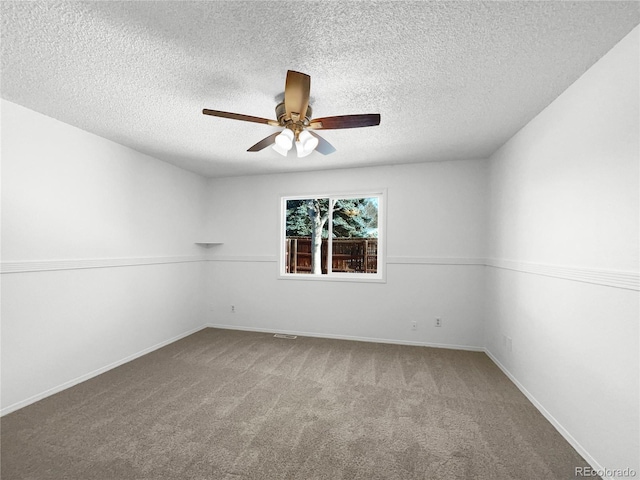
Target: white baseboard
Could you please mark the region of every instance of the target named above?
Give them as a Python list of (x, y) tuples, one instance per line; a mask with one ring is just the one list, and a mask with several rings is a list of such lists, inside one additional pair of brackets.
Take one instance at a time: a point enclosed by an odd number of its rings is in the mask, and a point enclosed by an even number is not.
[[(567, 441), (589, 464), (595, 471), (606, 471), (587, 451), (562, 425), (516, 378), (486, 347), (484, 351), (486, 354), (503, 372), (541, 413)], [(602, 476), (602, 480), (616, 480), (612, 477)]]
[(0, 416), (3, 416), (27, 406), (45, 398), (60, 392), (99, 375), (117, 367), (181, 339), (208, 327), (206, 326), (201, 326), (142, 350), (110, 364), (66, 382), (62, 384), (1, 409)]
[(205, 327), (231, 330), (248, 331), (264, 333), (283, 334), (310, 337), (333, 339), (357, 341), (376, 343), (392, 344), (438, 348), (484, 352), (484, 347), (446, 344), (442, 344), (419, 342), (404, 340), (388, 339), (380, 338), (330, 334), (326, 333), (304, 332), (291, 330), (287, 330), (264, 328), (217, 324), (209, 323)]

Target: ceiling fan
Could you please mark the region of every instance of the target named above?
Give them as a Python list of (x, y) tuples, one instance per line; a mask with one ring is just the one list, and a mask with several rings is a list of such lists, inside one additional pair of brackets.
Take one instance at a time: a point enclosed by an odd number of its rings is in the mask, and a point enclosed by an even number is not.
[(246, 151), (253, 152), (259, 151), (273, 144), (273, 149), (285, 156), (295, 143), (298, 158), (309, 155), (314, 149), (324, 155), (332, 153), (336, 150), (331, 144), (314, 132), (315, 130), (342, 129), (363, 127), (380, 125), (380, 114), (364, 114), (335, 116), (312, 119), (312, 109), (309, 105), (310, 89), (310, 76), (303, 73), (289, 70), (286, 79), (284, 97), (284, 101), (277, 105), (275, 110), (277, 120), (273, 120), (246, 115), (215, 110), (203, 109), (203, 114), (225, 118), (265, 124), (276, 127), (284, 127), (284, 130), (271, 134), (251, 147)]

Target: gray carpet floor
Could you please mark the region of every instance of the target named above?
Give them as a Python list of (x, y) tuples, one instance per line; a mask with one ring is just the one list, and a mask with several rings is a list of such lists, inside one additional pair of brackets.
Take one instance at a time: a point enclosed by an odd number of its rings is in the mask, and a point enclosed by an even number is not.
[(3, 480), (162, 480), (375, 479), (573, 479), (575, 467), (588, 465), (484, 353), (313, 338), (281, 339), (261, 333), (206, 329), (85, 382), (1, 418), (1, 472)]

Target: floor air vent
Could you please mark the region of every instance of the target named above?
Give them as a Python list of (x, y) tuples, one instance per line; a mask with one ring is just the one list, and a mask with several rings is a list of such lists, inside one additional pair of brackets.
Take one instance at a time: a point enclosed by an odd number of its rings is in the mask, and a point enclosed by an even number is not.
[(277, 338), (292, 339), (296, 339), (297, 337), (296, 335), (278, 334), (274, 334), (274, 337)]

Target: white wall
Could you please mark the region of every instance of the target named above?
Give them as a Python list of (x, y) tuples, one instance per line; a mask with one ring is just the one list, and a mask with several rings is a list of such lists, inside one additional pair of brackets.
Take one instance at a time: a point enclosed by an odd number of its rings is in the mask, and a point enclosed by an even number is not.
[(193, 242), (202, 236), (205, 214), (207, 181), (203, 178), (7, 101), (2, 102), (2, 412), (6, 413), (125, 359), (201, 326), (205, 323), (203, 297), (206, 272), (201, 251)]
[[(630, 467), (640, 472), (639, 458), (639, 316), (638, 274), (639, 266), (639, 117), (638, 94), (639, 30), (635, 29), (547, 108), (490, 158), (490, 247), (493, 267), (487, 269), (489, 290), (485, 345), (490, 353), (531, 396), (590, 463), (609, 469)], [(504, 335), (512, 339), (511, 352), (504, 340)]]
[[(209, 265), (209, 318), (212, 325), (397, 342), (453, 346), (482, 349), (483, 342), (484, 269), (486, 222), (486, 160), (465, 161), (339, 170), (334, 171), (215, 179), (211, 180), (209, 202), (210, 211), (209, 236), (224, 242), (222, 246), (214, 247), (215, 261)], [(387, 282), (382, 284), (334, 282), (317, 282), (277, 279), (280, 231), (280, 197), (286, 195), (330, 193), (372, 188), (387, 188)], [(433, 325), (436, 316), (444, 318), (444, 326), (436, 329)], [(412, 332), (410, 323), (418, 321), (418, 329)]]

